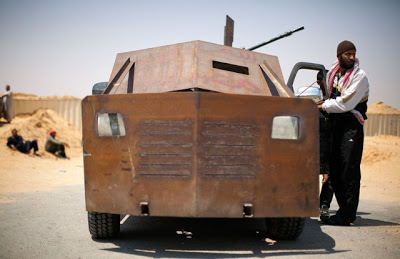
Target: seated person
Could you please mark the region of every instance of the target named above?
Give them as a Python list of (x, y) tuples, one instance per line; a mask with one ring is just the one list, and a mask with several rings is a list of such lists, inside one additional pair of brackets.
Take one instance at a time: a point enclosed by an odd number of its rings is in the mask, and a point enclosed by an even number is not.
[(55, 155), (60, 158), (68, 158), (66, 155), (65, 150), (65, 146), (68, 147), (70, 146), (66, 143), (62, 141), (56, 139), (56, 132), (55, 130), (51, 130), (47, 139), (46, 138), (45, 146), (45, 150)]
[(18, 135), (18, 131), (15, 128), (11, 130), (12, 136), (9, 137), (7, 141), (7, 146), (12, 149), (15, 150), (19, 150), (20, 152), (30, 154), (32, 149), (34, 150), (33, 154), (35, 155), (39, 155), (37, 154), (38, 148), (37, 140), (27, 141), (24, 142), (22, 136)]

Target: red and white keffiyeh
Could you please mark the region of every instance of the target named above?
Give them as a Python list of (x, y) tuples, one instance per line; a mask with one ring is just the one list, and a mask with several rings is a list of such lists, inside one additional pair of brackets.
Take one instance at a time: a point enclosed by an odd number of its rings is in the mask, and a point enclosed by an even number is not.
[[(353, 68), (347, 70), (344, 76), (343, 83), (341, 87), (341, 91), (342, 93), (350, 86), (355, 75), (356, 75), (360, 68), (359, 67), (359, 61), (356, 57), (355, 62)], [(328, 90), (329, 96), (331, 95), (335, 76), (339, 70), (340, 66), (338, 61), (336, 61), (332, 66), (327, 76), (328, 78)], [(354, 115), (361, 124), (364, 125), (364, 119), (361, 113), (354, 109), (350, 111), (350, 112), (354, 114)]]

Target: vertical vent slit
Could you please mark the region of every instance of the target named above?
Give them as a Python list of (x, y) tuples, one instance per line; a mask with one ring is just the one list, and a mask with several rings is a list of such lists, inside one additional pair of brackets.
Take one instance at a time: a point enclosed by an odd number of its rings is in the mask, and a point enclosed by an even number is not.
[(133, 63), (129, 71), (128, 85), (127, 89), (127, 93), (133, 93), (133, 89), (134, 77), (135, 63)]
[(267, 84), (272, 96), (280, 96), (278, 91), (275, 85), (265, 72), (261, 67), (260, 65), (260, 68), (262, 72)]
[(130, 62), (130, 58), (128, 58), (120, 69), (115, 76), (111, 81), (105, 90), (103, 94), (107, 94), (111, 91), (115, 84), (119, 79), (125, 70), (127, 66), (128, 66)]

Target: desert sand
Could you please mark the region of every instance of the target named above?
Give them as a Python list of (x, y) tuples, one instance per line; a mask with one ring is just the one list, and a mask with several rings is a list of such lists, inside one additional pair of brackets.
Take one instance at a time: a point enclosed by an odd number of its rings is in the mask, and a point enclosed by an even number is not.
[[(0, 177), (0, 194), (8, 193), (31, 192), (44, 191), (54, 186), (83, 184), (83, 163), (81, 141), (81, 131), (74, 126), (54, 111), (49, 109), (40, 109), (31, 114), (18, 115), (9, 125), (0, 120), (0, 152), (1, 156)], [(7, 140), (10, 135), (13, 128), (17, 129), (19, 134), (26, 140), (31, 140), (36, 139), (39, 147), (39, 156), (32, 156), (16, 151), (10, 149), (6, 146)], [(70, 146), (66, 150), (66, 154), (71, 159), (60, 159), (49, 153), (44, 151), (44, 144), (50, 130), (55, 129), (57, 133), (56, 138), (65, 142)]]
[[(14, 202), (7, 194), (47, 191), (56, 186), (77, 185), (84, 183), (82, 150), (81, 143), (81, 131), (68, 122), (55, 112), (48, 109), (40, 109), (31, 114), (18, 115), (9, 125), (0, 120), (0, 152), (1, 156), (0, 175), (0, 202)], [(361, 199), (399, 203), (400, 199), (400, 137), (382, 135), (371, 137), (365, 137), (365, 143), (362, 164)], [(6, 146), (6, 142), (13, 128), (16, 128), (25, 140), (37, 139), (39, 146), (39, 156), (31, 156), (10, 149)], [(57, 138), (66, 142), (71, 146), (65, 150), (70, 160), (60, 159), (44, 151), (44, 143), (50, 129), (55, 129), (57, 133)], [(399, 111), (381, 102), (369, 106), (369, 113), (395, 113)]]

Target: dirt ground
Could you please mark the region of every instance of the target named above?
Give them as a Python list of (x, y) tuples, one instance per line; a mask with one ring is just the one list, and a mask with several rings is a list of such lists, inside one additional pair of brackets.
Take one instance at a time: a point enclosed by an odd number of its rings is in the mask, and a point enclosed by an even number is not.
[[(76, 185), (84, 183), (83, 174), (83, 164), (81, 142), (81, 132), (55, 112), (47, 109), (39, 109), (32, 114), (18, 115), (10, 125), (0, 120), (0, 152), (1, 156), (0, 175), (0, 202), (13, 202), (12, 198), (7, 198), (7, 193), (36, 192), (46, 191), (55, 186)], [(365, 143), (362, 164), (361, 199), (400, 203), (400, 137), (392, 136), (376, 136), (374, 137), (365, 137)], [(32, 156), (9, 149), (6, 145), (7, 139), (11, 134), (12, 128), (16, 128), (25, 140), (38, 139), (40, 156)], [(60, 159), (44, 151), (44, 143), (50, 129), (55, 129), (57, 133), (57, 138), (66, 142), (71, 146), (65, 150), (70, 160)], [(376, 108), (382, 109), (382, 105)]]
[[(0, 122), (0, 152), (1, 156), (0, 175), (0, 194), (12, 193), (45, 191), (54, 186), (83, 184), (83, 165), (81, 141), (81, 131), (74, 126), (54, 111), (49, 109), (40, 109), (31, 114), (18, 115), (9, 125), (2, 120)], [(36, 139), (39, 147), (39, 156), (32, 156), (16, 151), (9, 149), (6, 145), (7, 139), (11, 134), (12, 128), (16, 128), (25, 141)], [(44, 144), (50, 130), (55, 129), (57, 133), (56, 138), (67, 143), (70, 147), (66, 149), (66, 154), (71, 159), (60, 159), (49, 153), (44, 151)], [(7, 202), (9, 199), (0, 197), (0, 202)]]

